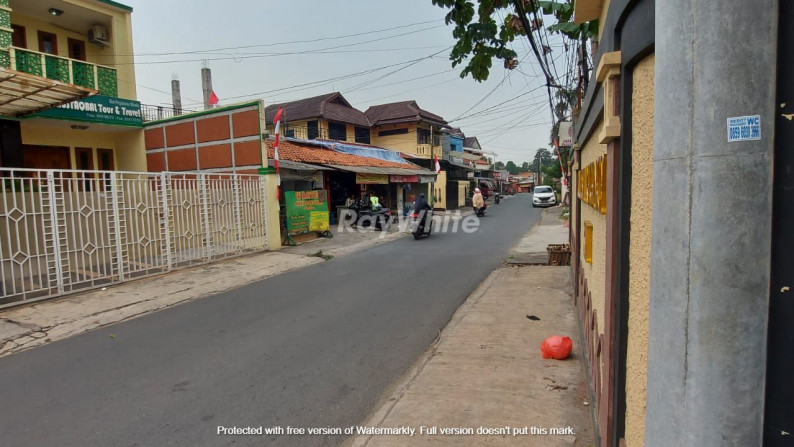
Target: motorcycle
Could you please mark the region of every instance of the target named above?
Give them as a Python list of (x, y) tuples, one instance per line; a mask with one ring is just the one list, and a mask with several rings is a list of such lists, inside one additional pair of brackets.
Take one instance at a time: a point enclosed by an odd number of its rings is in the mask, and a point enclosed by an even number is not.
[(372, 226), (378, 231), (388, 230), (392, 222), (392, 214), (390, 209), (385, 207), (375, 210), (374, 210), (363, 201), (360, 201), (350, 206), (350, 210), (355, 213), (356, 219), (352, 226), (360, 226), (364, 228)]
[(427, 211), (415, 212), (412, 215), (412, 220), (410, 230), (415, 240), (419, 240), (424, 236), (429, 236), (432, 231), (432, 224), (433, 210), (429, 208)]
[(495, 204), (499, 204), (501, 199), (501, 195), (498, 193), (496, 193), (494, 198)]
[(484, 217), (486, 213), (487, 205), (488, 204), (484, 204), (483, 207), (479, 208), (474, 208), (475, 214), (478, 217)]

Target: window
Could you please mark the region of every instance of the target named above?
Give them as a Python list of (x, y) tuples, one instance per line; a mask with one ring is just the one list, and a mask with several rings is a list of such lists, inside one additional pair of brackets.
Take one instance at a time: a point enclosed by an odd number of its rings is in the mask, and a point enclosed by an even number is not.
[(12, 37), (12, 46), (19, 48), (27, 48), (26, 29), (22, 26), (12, 24), (12, 28), (13, 32)]
[(593, 233), (593, 224), (589, 221), (585, 221), (585, 248), (584, 252), (585, 256), (585, 261), (592, 264), (592, 255)]
[(440, 135), (436, 133), (436, 134), (433, 135), (433, 144), (434, 146), (438, 146), (441, 144), (440, 141)]
[(79, 60), (86, 61), (86, 49), (85, 42), (77, 39), (68, 38), (69, 58)]
[[(75, 156), (76, 168), (79, 170), (93, 170), (93, 152), (91, 148), (87, 148), (75, 147)], [(82, 183), (82, 189), (86, 191), (91, 191), (91, 179), (94, 174), (88, 173), (79, 174), (80, 178), (84, 179)]]
[(370, 144), (370, 129), (365, 127), (355, 127), (355, 142), (365, 144)]
[(114, 163), (113, 150), (109, 149), (97, 149), (97, 155), (99, 163), (99, 169), (109, 171), (115, 170)]
[(329, 139), (333, 140), (344, 141), (346, 140), (346, 125), (342, 123), (338, 123), (328, 122), (329, 135)]
[(91, 148), (86, 148), (77, 147), (75, 150), (75, 156), (76, 166), (78, 170), (93, 170), (93, 156)]
[(57, 42), (57, 37), (55, 34), (49, 33), (42, 31), (38, 31), (39, 47), (39, 51), (43, 53), (58, 55)]
[(430, 131), (427, 129), (423, 129), (419, 128), (421, 129), (417, 129), (417, 144), (430, 144)]
[(402, 129), (398, 129), (379, 131), (378, 134), (380, 137), (396, 135), (405, 134), (409, 133), (407, 128), (400, 128)]
[[(114, 165), (114, 157), (113, 150), (109, 149), (97, 149), (97, 154), (99, 169), (103, 171), (111, 171), (115, 170)], [(105, 190), (109, 190), (112, 188), (112, 184), (109, 178), (109, 173), (105, 177)]]
[(319, 121), (316, 120), (312, 121), (308, 121), (307, 124), (307, 139), (311, 140), (316, 139), (319, 137), (319, 131), (318, 122)]

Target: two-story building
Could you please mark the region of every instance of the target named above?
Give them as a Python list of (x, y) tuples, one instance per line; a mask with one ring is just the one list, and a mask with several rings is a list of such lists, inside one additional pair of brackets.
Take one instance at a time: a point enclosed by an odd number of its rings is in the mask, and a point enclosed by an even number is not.
[(434, 203), (436, 208), (447, 209), (447, 167), (448, 163), (443, 160), (442, 137), (442, 130), (449, 127), (448, 123), (440, 116), (432, 113), (421, 108), (414, 100), (371, 106), (365, 112), (372, 129), (372, 143), (378, 146), (401, 152), (422, 166), (435, 169), (434, 163), (437, 158), (442, 168), (435, 182), (428, 191), (430, 200)]
[(146, 170), (141, 107), (136, 94), (131, 20), (132, 8), (110, 0), (0, 0), (0, 166), (11, 167), (95, 170)]
[(351, 106), (349, 102), (338, 92), (327, 94), (285, 103), (271, 105), (265, 108), (265, 115), (268, 125), (268, 130), (272, 133), (274, 127), (272, 121), (279, 108), (283, 109), (282, 116), (283, 127), (281, 131), (282, 136), (308, 140), (330, 140), (366, 144), (371, 144), (370, 125), (365, 114)]

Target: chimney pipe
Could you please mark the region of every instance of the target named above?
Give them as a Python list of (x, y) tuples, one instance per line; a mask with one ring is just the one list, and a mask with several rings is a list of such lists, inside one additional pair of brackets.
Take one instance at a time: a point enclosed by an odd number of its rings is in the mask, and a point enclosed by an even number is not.
[(182, 107), (181, 89), (180, 82), (177, 75), (175, 73), (172, 77), (171, 87), (172, 89), (172, 102), (174, 115), (178, 116), (182, 114)]
[(203, 67), (201, 71), (202, 84), (204, 104), (204, 109), (208, 110), (212, 108), (210, 104), (210, 97), (213, 91), (212, 86), (212, 82), (211, 69), (209, 68), (209, 64), (208, 60), (203, 62)]

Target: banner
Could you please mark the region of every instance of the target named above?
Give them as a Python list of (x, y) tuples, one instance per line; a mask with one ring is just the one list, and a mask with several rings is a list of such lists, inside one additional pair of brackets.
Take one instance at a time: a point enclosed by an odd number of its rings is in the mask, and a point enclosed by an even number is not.
[(419, 175), (391, 175), (389, 180), (393, 183), (418, 183), (419, 179)]
[(356, 173), (356, 184), (389, 184), (389, 175), (387, 174)]
[(143, 126), (141, 102), (97, 95), (92, 97), (58, 106), (33, 115), (37, 117), (45, 117), (114, 125)]
[(316, 190), (312, 191), (285, 191), (286, 217), (286, 222), (288, 233), (291, 236), (312, 232), (321, 232), (330, 230), (330, 218), (327, 201), (327, 191), (323, 190)]
[(573, 145), (573, 127), (571, 122), (565, 121), (559, 123), (559, 129), (558, 136), (559, 146), (565, 147), (569, 147)]

